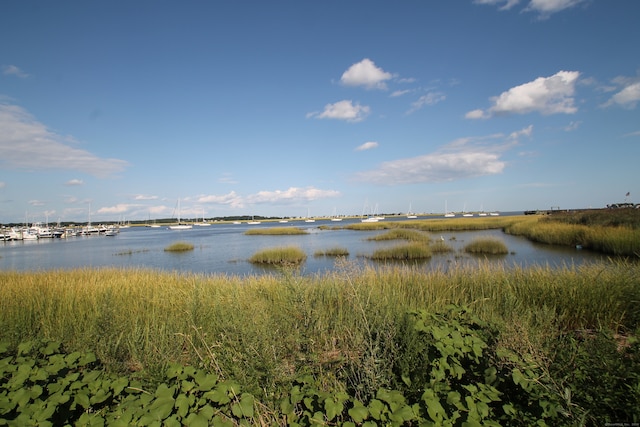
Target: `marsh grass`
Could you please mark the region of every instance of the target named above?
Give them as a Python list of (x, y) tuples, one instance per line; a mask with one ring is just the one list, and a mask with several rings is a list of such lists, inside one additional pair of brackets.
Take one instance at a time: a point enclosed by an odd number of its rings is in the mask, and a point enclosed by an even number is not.
[(509, 251), (505, 243), (500, 239), (493, 237), (479, 237), (464, 246), (463, 250), (468, 253), (479, 254), (501, 255), (505, 255), (509, 253)]
[(236, 277), (177, 274), (138, 270), (96, 269), (26, 273), (0, 272), (0, 340), (14, 344), (37, 338), (59, 340), (71, 351), (93, 350), (109, 370), (158, 379), (169, 362), (208, 367), (224, 378), (232, 378), (267, 402), (301, 373), (312, 373), (329, 389), (337, 388), (344, 381), (362, 384), (361, 394), (371, 387), (388, 381), (398, 320), (410, 309), (439, 310), (449, 304), (467, 305), (484, 320), (501, 326), (501, 345), (545, 360), (551, 356), (541, 343), (570, 331), (609, 328), (626, 334), (639, 328), (640, 267), (633, 263), (600, 264), (556, 268), (540, 267), (508, 269), (484, 262), (475, 268), (452, 268), (445, 272), (394, 266), (361, 267), (345, 261), (334, 273), (302, 278), (292, 270), (282, 269), (280, 274)]
[(164, 248), (165, 253), (166, 252), (181, 252), (190, 251), (194, 249), (194, 245), (190, 243), (186, 242), (176, 242)]
[(368, 238), (367, 240), (375, 241), (398, 240), (405, 240), (415, 242), (429, 242), (430, 236), (426, 233), (418, 230), (406, 229), (391, 229), (391, 230), (373, 237)]
[(453, 248), (444, 241), (440, 240), (436, 240), (430, 244), (430, 248), (433, 253), (441, 253), (452, 252)]
[(349, 256), (349, 250), (343, 247), (335, 247), (327, 249), (323, 250), (319, 250), (314, 253), (315, 258), (316, 257), (321, 257), (325, 256), (328, 257), (332, 257)]
[(263, 264), (283, 266), (291, 266), (298, 265), (306, 261), (307, 256), (303, 250), (297, 247), (280, 247), (276, 248), (269, 248), (258, 251), (248, 261), (255, 264)]
[(523, 236), (530, 240), (541, 243), (566, 246), (578, 246), (600, 252), (615, 255), (640, 257), (640, 228), (629, 225), (621, 226), (586, 225), (571, 222), (567, 220), (558, 221), (544, 217), (517, 222), (505, 228), (506, 233)]
[(308, 232), (298, 227), (271, 227), (269, 228), (257, 228), (248, 230), (243, 234), (248, 235), (297, 235), (308, 234)]
[(426, 259), (432, 257), (432, 252), (429, 246), (422, 243), (410, 242), (412, 243), (401, 244), (388, 248), (376, 249), (368, 258), (379, 261), (386, 261), (397, 260), (397, 261)]

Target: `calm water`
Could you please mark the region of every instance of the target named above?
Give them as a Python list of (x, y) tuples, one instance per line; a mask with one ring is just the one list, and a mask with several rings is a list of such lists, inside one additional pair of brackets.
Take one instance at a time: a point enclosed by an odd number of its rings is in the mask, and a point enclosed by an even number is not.
[[(252, 225), (217, 224), (180, 231), (169, 230), (165, 227), (159, 228), (134, 227), (122, 230), (116, 237), (97, 236), (75, 237), (64, 239), (42, 239), (34, 241), (0, 242), (0, 269), (26, 271), (76, 268), (81, 267), (141, 267), (181, 272), (239, 274), (259, 274), (274, 271), (253, 265), (247, 261), (257, 250), (282, 246), (297, 246), (304, 250), (308, 257), (302, 268), (303, 273), (310, 274), (331, 270), (334, 266), (334, 259), (329, 257), (313, 257), (316, 251), (339, 247), (347, 248), (350, 254), (349, 259), (359, 263), (371, 262), (364, 257), (379, 248), (396, 245), (399, 241), (373, 242), (366, 239), (386, 231), (320, 230), (319, 225), (337, 226), (348, 224), (347, 220), (337, 223), (326, 220), (309, 223), (294, 220), (287, 224), (271, 223)], [(478, 257), (462, 253), (460, 249), (474, 238), (482, 236), (495, 236), (502, 239), (512, 253), (508, 255), (489, 258), (494, 262), (510, 265), (541, 265), (560, 266), (564, 264), (575, 264), (608, 259), (603, 255), (573, 248), (561, 248), (532, 243), (523, 238), (507, 235), (498, 230), (432, 233), (434, 239), (443, 238), (455, 251), (447, 254), (435, 255), (429, 260), (419, 264), (426, 269), (447, 268), (454, 264), (478, 262)], [(308, 229), (309, 234), (292, 236), (247, 236), (243, 234), (249, 228), (292, 226)], [(177, 241), (185, 241), (195, 245), (195, 250), (182, 253), (165, 252), (164, 248)], [(404, 219), (385, 219), (389, 221)]]

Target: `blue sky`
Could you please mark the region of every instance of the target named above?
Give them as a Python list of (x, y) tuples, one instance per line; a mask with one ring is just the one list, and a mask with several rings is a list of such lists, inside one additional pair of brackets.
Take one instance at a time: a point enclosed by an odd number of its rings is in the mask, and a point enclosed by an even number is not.
[(636, 201), (640, 192), (640, 43), (640, 1), (570, 0), (342, 1), (112, 1), (106, 2), (9, 0), (0, 4), (0, 222), (87, 221), (128, 220), (171, 217), (180, 198), (183, 217), (243, 215), (289, 216), (359, 214), (377, 206), (378, 212), (428, 212), (459, 211), (603, 207), (610, 202)]

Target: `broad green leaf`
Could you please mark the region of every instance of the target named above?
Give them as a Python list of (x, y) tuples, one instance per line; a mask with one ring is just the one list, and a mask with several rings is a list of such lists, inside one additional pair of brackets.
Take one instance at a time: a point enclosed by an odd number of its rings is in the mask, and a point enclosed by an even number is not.
[(361, 423), (368, 418), (369, 414), (369, 410), (364, 406), (361, 404), (357, 404), (359, 405), (354, 405), (354, 407), (348, 410), (348, 413), (351, 418), (357, 423)]
[(172, 412), (174, 407), (175, 401), (172, 397), (169, 396), (165, 397), (160, 397), (155, 400), (149, 408), (149, 411), (155, 419), (161, 421), (168, 417)]
[(194, 379), (198, 385), (198, 390), (203, 391), (209, 391), (217, 384), (218, 380), (218, 376), (213, 374), (207, 374), (203, 372), (199, 372), (199, 373), (195, 375)]

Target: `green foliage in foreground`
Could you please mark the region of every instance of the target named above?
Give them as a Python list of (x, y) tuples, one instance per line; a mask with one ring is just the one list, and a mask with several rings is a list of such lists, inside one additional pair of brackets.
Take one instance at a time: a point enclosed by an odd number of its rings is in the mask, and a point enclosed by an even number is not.
[[(74, 425), (141, 426), (181, 426), (288, 425), (292, 426), (337, 425), (349, 426), (404, 425), (562, 426), (640, 421), (635, 405), (640, 397), (640, 347), (634, 342), (622, 351), (612, 350), (613, 339), (603, 336), (584, 345), (574, 339), (564, 340), (555, 369), (570, 361), (572, 372), (564, 370), (556, 380), (538, 364), (497, 346), (500, 337), (496, 327), (482, 321), (465, 308), (450, 306), (434, 314), (423, 310), (407, 313), (400, 324), (401, 332), (394, 340), (399, 355), (391, 367), (394, 373), (392, 384), (380, 388), (364, 399), (352, 390), (326, 391), (316, 376), (303, 375), (294, 380), (275, 407), (267, 407), (235, 381), (193, 366), (170, 364), (158, 386), (145, 385), (129, 376), (107, 374), (92, 352), (65, 352), (57, 342), (26, 342), (10, 353), (6, 345), (0, 345), (0, 425), (33, 426)], [(605, 381), (593, 384), (585, 382), (590, 373)], [(601, 359), (617, 362), (608, 368)]]
[(248, 261), (255, 264), (262, 264), (282, 266), (291, 266), (298, 265), (304, 262), (307, 257), (305, 253), (302, 249), (295, 247), (280, 247), (276, 248), (272, 248), (264, 249), (255, 253)]
[(177, 242), (165, 247), (164, 251), (169, 252), (181, 252), (190, 251), (194, 249), (194, 245), (190, 243), (186, 242)]

